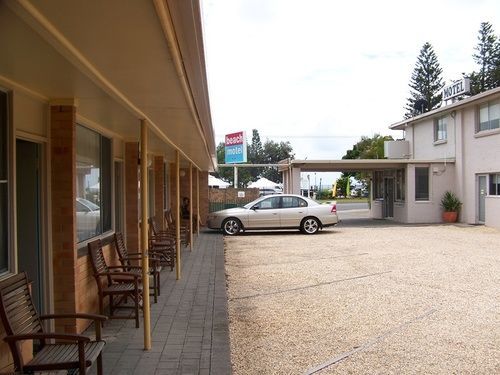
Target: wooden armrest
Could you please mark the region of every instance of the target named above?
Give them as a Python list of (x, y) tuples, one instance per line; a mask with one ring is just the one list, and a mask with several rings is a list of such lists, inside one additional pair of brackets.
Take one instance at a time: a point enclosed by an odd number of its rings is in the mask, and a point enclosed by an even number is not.
[[(142, 269), (142, 267), (140, 266), (130, 265), (125, 266), (121, 267), (126, 270), (135, 269)], [(117, 272), (113, 272), (114, 275)], [(123, 272), (127, 272), (129, 271), (125, 271)]]
[(137, 274), (125, 272), (109, 272), (107, 273), (98, 273), (94, 275), (99, 276), (104, 276), (113, 278), (115, 276), (130, 276), (134, 278), (139, 278), (139, 276)]
[(103, 315), (87, 313), (76, 313), (72, 314), (45, 314), (38, 317), (42, 320), (51, 319), (59, 319), (70, 318), (85, 319), (97, 321), (104, 321), (108, 319), (108, 317)]
[(108, 320), (108, 317), (103, 315), (87, 313), (76, 313), (72, 314), (46, 314), (39, 317), (41, 320), (54, 319), (74, 318), (79, 319), (86, 319), (94, 321), (94, 326), (96, 335), (96, 339), (100, 341), (102, 336), (101, 327), (102, 322)]
[[(136, 256), (138, 257), (131, 257), (121, 258), (124, 260), (140, 260), (144, 258), (142, 257)], [(154, 262), (155, 261), (160, 261), (160, 259), (156, 258), (153, 256), (149, 255), (148, 258), (149, 260)], [(142, 268), (139, 266), (123, 266), (126, 268), (132, 268), (137, 267)], [(149, 254), (152, 254), (152, 252), (149, 252)]]
[(11, 341), (15, 342), (23, 340), (36, 340), (49, 339), (64, 340), (82, 342), (89, 342), (90, 338), (86, 336), (77, 334), (48, 333), (26, 333), (28, 334), (11, 335), (4, 337), (4, 340), (8, 342)]

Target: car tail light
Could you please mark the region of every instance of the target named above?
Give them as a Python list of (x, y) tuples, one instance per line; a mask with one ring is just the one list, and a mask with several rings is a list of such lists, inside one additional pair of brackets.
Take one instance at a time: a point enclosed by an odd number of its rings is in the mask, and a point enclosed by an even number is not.
[(332, 204), (331, 213), (336, 213), (337, 211), (336, 204)]

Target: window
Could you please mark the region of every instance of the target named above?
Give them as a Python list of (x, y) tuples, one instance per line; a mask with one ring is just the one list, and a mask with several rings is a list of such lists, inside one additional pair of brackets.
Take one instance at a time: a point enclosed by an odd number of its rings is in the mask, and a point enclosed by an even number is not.
[(496, 174), (490, 174), (489, 177), (489, 195), (500, 195), (500, 173)]
[(114, 161), (114, 186), (115, 196), (114, 207), (115, 221), (114, 226), (116, 232), (123, 232), (123, 170), (123, 162), (119, 161)]
[(8, 100), (7, 93), (0, 91), (0, 274), (9, 270), (9, 241), (8, 204), (9, 200), (8, 191), (9, 187), (8, 182), (8, 130), (8, 115), (7, 111), (8, 107)]
[(429, 200), (429, 167), (415, 167), (415, 201), (425, 201)]
[(373, 191), (374, 199), (382, 199), (383, 197), (383, 171), (376, 171), (374, 172), (373, 183)]
[(77, 192), (76, 209), (77, 242), (81, 242), (101, 234), (111, 229), (111, 174), (112, 169), (111, 152), (111, 140), (93, 131), (77, 124), (76, 135), (76, 188)]
[(271, 197), (269, 198), (261, 201), (254, 206), (255, 208), (260, 209), (275, 209), (280, 208), (280, 201), (281, 197)]
[(400, 169), (396, 171), (396, 178), (395, 182), (396, 186), (396, 201), (404, 201), (405, 199), (405, 187), (406, 189), (405, 182), (405, 171), (404, 169)]
[(163, 163), (164, 178), (163, 187), (163, 193), (164, 197), (163, 201), (164, 203), (164, 210), (167, 210), (169, 206), (169, 198), (168, 194), (169, 190), (169, 185), (168, 172), (167, 163)]
[(480, 106), (479, 111), (479, 123), (478, 127), (477, 132), (488, 130), (496, 129), (500, 127), (500, 100), (495, 102), (489, 102), (484, 104)]
[(436, 120), (434, 127), (434, 141), (443, 141), (447, 139), (447, 117), (443, 117)]
[(282, 208), (290, 208), (307, 207), (307, 202), (304, 200), (297, 197), (282, 197)]
[(153, 168), (148, 168), (148, 216), (151, 217), (151, 216), (155, 216), (155, 183), (154, 172)]

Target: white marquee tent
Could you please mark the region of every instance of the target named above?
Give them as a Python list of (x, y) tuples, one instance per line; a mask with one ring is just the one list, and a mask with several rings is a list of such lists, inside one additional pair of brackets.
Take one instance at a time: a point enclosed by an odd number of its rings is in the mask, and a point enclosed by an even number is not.
[(281, 191), (282, 187), (277, 183), (270, 180), (266, 178), (262, 177), (256, 181), (249, 184), (248, 187), (250, 188), (269, 189), (273, 189)]
[(220, 179), (215, 177), (216, 176), (209, 175), (208, 181), (208, 185), (211, 187), (226, 188), (231, 185), (230, 184)]

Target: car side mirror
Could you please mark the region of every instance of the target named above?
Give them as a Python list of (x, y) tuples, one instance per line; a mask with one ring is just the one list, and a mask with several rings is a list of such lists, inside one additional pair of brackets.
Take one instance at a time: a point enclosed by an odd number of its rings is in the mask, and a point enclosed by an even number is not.
[(256, 206), (252, 206), (251, 209), (252, 210), (256, 211), (258, 208), (258, 206), (254, 205)]

